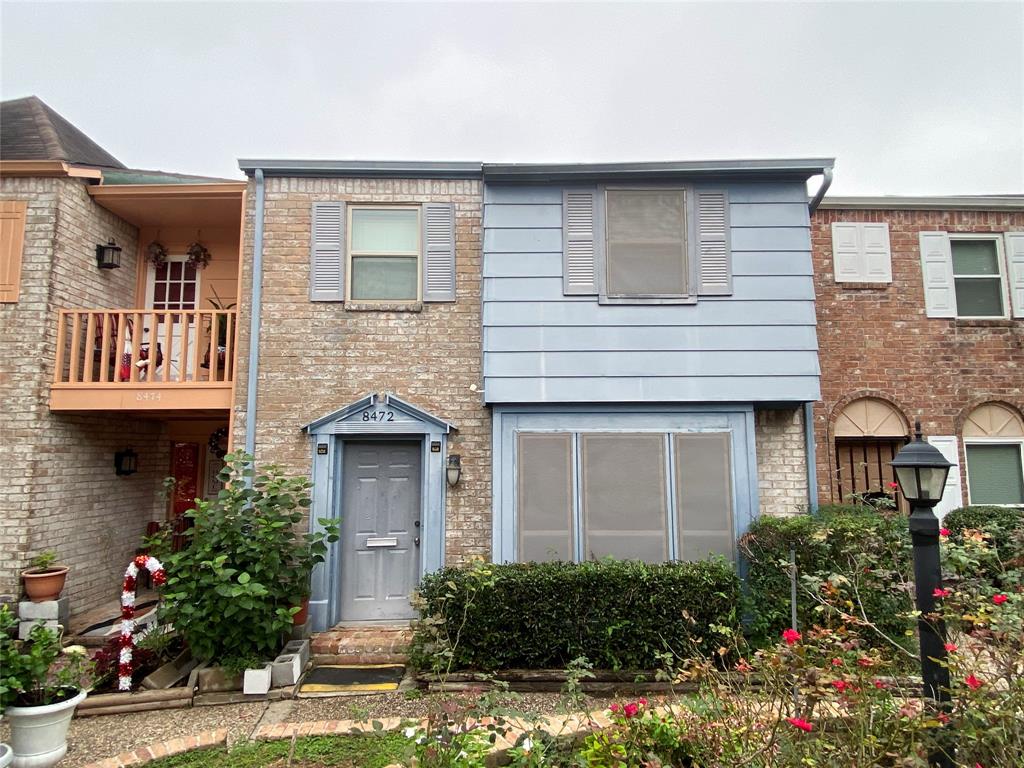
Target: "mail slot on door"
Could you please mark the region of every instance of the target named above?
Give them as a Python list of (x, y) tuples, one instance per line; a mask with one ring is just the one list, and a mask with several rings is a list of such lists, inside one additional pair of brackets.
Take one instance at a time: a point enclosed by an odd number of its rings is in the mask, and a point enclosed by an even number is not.
[(398, 542), (396, 537), (369, 537), (366, 541), (366, 548), (385, 547), (397, 547)]

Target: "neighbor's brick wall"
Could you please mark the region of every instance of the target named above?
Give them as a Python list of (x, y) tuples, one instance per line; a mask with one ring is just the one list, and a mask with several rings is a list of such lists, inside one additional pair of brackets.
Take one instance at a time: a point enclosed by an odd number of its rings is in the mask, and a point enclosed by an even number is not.
[[(140, 543), (147, 521), (161, 517), (164, 507), (159, 488), (169, 464), (167, 439), (160, 421), (135, 419), (122, 415), (78, 415), (51, 413), (48, 404), (55, 354), (57, 309), (62, 308), (130, 307), (135, 301), (137, 234), (134, 227), (94, 203), (80, 180), (3, 178), (0, 182), (1, 198), (29, 200), (19, 303), (0, 305), (0, 373), (6, 417), (0, 440), (0, 457), (5, 458), (5, 479), (13, 492), (5, 495), (0, 522), (0, 540), (5, 556), (0, 563), (0, 597), (14, 598), (20, 590), (18, 573), (37, 552), (53, 549), (72, 569), (65, 594), (71, 598), (73, 612), (116, 597), (122, 571)], [(95, 264), (95, 245), (112, 238), (123, 248), (121, 269), (100, 271)], [(140, 473), (124, 479), (113, 475), (113, 452), (130, 445), (139, 453)]]
[[(824, 503), (840, 501), (833, 470), (835, 459), (832, 426), (842, 407), (857, 396), (878, 396), (895, 404), (911, 424), (919, 418), (926, 435), (961, 435), (961, 424), (968, 413), (981, 402), (996, 400), (1024, 409), (1024, 320), (958, 320), (926, 317), (918, 232), (923, 231), (978, 233), (1024, 231), (1024, 212), (853, 210), (817, 210), (811, 219), (821, 377), (822, 401), (815, 405), (815, 430), (819, 499)], [(893, 280), (890, 285), (836, 284), (833, 271), (831, 226), (832, 222), (889, 222)], [(960, 466), (964, 466), (963, 444), (960, 440)]]
[[(490, 486), (490, 411), (481, 404), (481, 184), (468, 180), (324, 179), (271, 177), (266, 180), (263, 295), (257, 410), (256, 460), (276, 462), (295, 474), (309, 475), (312, 446), (300, 427), (371, 392), (388, 391), (458, 426), (448, 449), (463, 456), (463, 478), (457, 487), (447, 489), (446, 558), (453, 564), (475, 555), (489, 556), (491, 537)], [(342, 304), (308, 301), (311, 203), (332, 200), (355, 202), (454, 202), (456, 215), (457, 302), (424, 304), (419, 312), (349, 310)], [(242, 302), (235, 416), (235, 445), (242, 448), (247, 422), (245, 411), (249, 337), (249, 302)], [(243, 295), (250, 295), (255, 191), (251, 183), (249, 191), (243, 264)]]
[(789, 409), (760, 409), (755, 411), (755, 444), (757, 460), (760, 509), (762, 515), (779, 516), (796, 514), (807, 510), (808, 503), (807, 463), (804, 429), (803, 407)]

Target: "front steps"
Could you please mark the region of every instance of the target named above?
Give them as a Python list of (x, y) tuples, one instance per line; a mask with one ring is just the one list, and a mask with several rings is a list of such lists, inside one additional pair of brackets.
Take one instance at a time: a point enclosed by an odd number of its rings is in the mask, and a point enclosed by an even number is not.
[(327, 631), (313, 634), (311, 641), (311, 648), (314, 665), (389, 664), (405, 664), (407, 660), (407, 650), (412, 637), (412, 632), (409, 623), (385, 625), (361, 624), (335, 627)]

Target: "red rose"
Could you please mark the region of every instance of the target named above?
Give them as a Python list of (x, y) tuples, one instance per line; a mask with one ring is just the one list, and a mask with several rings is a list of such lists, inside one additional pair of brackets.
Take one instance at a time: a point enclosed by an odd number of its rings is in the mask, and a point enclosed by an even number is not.
[(981, 687), (984, 683), (973, 674), (972, 674), (965, 678), (965, 682), (970, 689), (975, 690)]
[(950, 653), (954, 653), (958, 650), (958, 646), (953, 643), (946, 643), (944, 646), (945, 650)]
[(804, 719), (798, 718), (787, 718), (787, 722), (794, 726), (794, 727), (806, 732), (809, 732), (813, 730), (813, 725)]
[(639, 712), (639, 708), (638, 704), (630, 702), (626, 704), (623, 709), (624, 714), (626, 718), (632, 718), (636, 716)]
[(1008, 599), (1007, 595), (1003, 594), (997, 594), (992, 597), (992, 602), (996, 605), (1001, 605), (1005, 603)]
[(947, 528), (941, 528), (940, 531), (940, 535), (943, 537), (949, 537), (951, 533), (951, 531)]
[(836, 680), (831, 683), (840, 693), (844, 693), (849, 687), (849, 683), (843, 680)]
[(933, 592), (933, 597), (938, 598), (944, 598), (948, 597), (952, 594), (950, 590), (943, 588), (935, 588)]
[(796, 630), (791, 628), (786, 630), (782, 633), (782, 637), (786, 644), (791, 646), (802, 639), (801, 634)]

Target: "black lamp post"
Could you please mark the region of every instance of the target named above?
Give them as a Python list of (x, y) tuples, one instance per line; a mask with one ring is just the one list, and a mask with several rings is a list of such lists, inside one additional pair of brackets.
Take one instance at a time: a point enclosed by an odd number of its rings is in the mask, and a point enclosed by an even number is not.
[[(910, 505), (909, 529), (912, 537), (916, 599), (924, 696), (933, 700), (942, 709), (950, 702), (950, 681), (948, 668), (944, 664), (947, 656), (944, 621), (935, 617), (935, 592), (942, 588), (939, 545), (940, 526), (932, 508), (941, 500), (949, 470), (952, 466), (936, 448), (923, 440), (920, 422), (915, 422), (915, 440), (902, 448), (891, 463), (901, 490)], [(930, 764), (946, 768), (953, 768), (952, 749), (942, 749), (930, 756)]]

